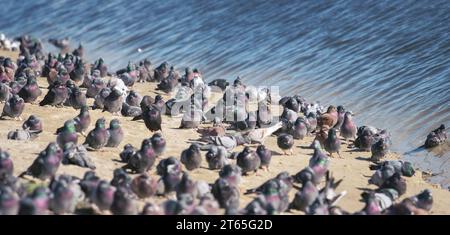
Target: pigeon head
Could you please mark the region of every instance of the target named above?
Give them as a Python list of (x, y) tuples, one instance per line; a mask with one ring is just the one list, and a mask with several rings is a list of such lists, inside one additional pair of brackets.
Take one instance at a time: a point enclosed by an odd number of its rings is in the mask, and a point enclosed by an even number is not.
[(75, 124), (73, 120), (69, 120), (65, 122), (64, 125), (64, 130), (70, 133), (75, 133), (76, 131)]
[(415, 173), (414, 167), (413, 167), (412, 163), (408, 162), (404, 162), (402, 166), (402, 169), (401, 170), (403, 175), (409, 177), (413, 176)]
[(200, 148), (198, 144), (191, 144), (189, 148), (191, 151), (196, 152), (200, 151)]
[(344, 107), (345, 106), (339, 105), (337, 108), (337, 112), (340, 113), (345, 113), (346, 111)]
[(61, 150), (58, 145), (54, 142), (52, 142), (46, 147), (45, 151), (49, 154), (54, 154), (60, 151), (61, 151)]
[(102, 117), (103, 118), (101, 118), (96, 121), (95, 128), (98, 129), (104, 129), (106, 128), (105, 125), (106, 120)]
[(112, 121), (111, 119), (110, 125), (110, 129), (116, 129), (120, 128), (120, 121), (117, 119), (113, 119)]
[(156, 103), (164, 99), (163, 98), (161, 95), (156, 95), (154, 100), (156, 101), (153, 103)]
[(350, 121), (352, 120), (352, 113), (348, 111), (344, 113), (346, 114), (345, 115), (344, 118)]
[(142, 149), (146, 149), (150, 147), (151, 147), (151, 141), (149, 139), (145, 139), (142, 141), (141, 148)]
[(420, 194), (419, 193), (417, 197), (419, 201), (429, 201), (433, 199), (432, 194), (430, 190), (428, 189), (423, 190)]

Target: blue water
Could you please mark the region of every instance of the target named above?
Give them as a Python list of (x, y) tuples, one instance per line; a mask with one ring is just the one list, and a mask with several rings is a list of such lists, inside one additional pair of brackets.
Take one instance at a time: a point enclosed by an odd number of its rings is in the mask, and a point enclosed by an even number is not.
[[(355, 118), (358, 124), (369, 124), (390, 130), (394, 139), (394, 150), (401, 152), (409, 151), (422, 144), (428, 132), (443, 123), (450, 127), (450, 1), (441, 0), (425, 1), (342, 0), (326, 1), (214, 1), (210, 0), (188, 1), (183, 0), (165, 1), (47, 1), (43, 0), (23, 1), (3, 1), (0, 10), (0, 31), (10, 35), (30, 34), (44, 39), (69, 36), (74, 45), (81, 41), (87, 50), (87, 56), (91, 61), (102, 56), (113, 69), (121, 68), (131, 61), (148, 58), (156, 65), (166, 60), (180, 70), (187, 66), (200, 68), (207, 80), (219, 78), (233, 79), (239, 75), (249, 84), (279, 85), (283, 94), (300, 94), (310, 100), (319, 100), (324, 104), (342, 104), (357, 114)], [(416, 163), (421, 169), (430, 170), (438, 174), (433, 180), (450, 186), (450, 153), (448, 145), (432, 152), (422, 151), (406, 158)], [(142, 53), (137, 52), (138, 47), (142, 49)]]

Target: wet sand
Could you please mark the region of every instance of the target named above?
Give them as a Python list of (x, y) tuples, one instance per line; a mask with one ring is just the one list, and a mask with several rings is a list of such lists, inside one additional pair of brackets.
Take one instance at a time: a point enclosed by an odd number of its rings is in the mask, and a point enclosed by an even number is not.
[[(47, 82), (45, 78), (39, 78), (38, 82), (43, 91), (43, 95), (37, 99), (36, 104), (26, 104), (22, 117), (24, 121), (29, 115), (34, 114), (42, 120), (44, 131), (34, 141), (13, 141), (6, 138), (8, 132), (15, 129), (20, 129), (23, 121), (5, 120), (0, 120), (0, 147), (10, 153), (14, 163), (14, 174), (17, 175), (24, 171), (50, 142), (56, 140), (55, 130), (61, 127), (65, 121), (78, 115), (79, 111), (69, 107), (57, 108), (48, 106), (42, 107), (37, 105), (47, 92)], [(341, 148), (341, 156), (345, 159), (332, 158), (330, 168), (333, 176), (343, 181), (337, 190), (339, 192), (345, 190), (348, 194), (337, 204), (351, 213), (362, 209), (364, 205), (360, 200), (361, 188), (376, 188), (367, 184), (367, 180), (374, 172), (369, 170), (369, 163), (370, 152), (353, 152), (344, 144)], [(96, 172), (99, 177), (109, 180), (113, 177), (113, 170), (124, 165), (120, 160), (119, 155), (125, 144), (129, 143), (138, 148), (144, 138), (149, 138), (152, 134), (145, 126), (142, 121), (131, 121), (130, 117), (114, 116), (110, 113), (97, 110), (90, 110), (92, 121), (88, 131), (94, 128), (95, 121), (103, 116), (108, 122), (114, 118), (118, 118), (125, 133), (124, 140), (118, 148), (105, 148), (101, 151), (89, 152), (97, 168)], [(307, 164), (314, 150), (305, 148), (312, 142), (313, 137), (308, 137), (303, 140), (295, 140), (294, 155), (281, 155), (281, 151), (277, 146), (275, 136), (270, 136), (266, 141), (265, 145), (274, 152), (269, 172), (264, 171), (248, 176), (244, 176), (240, 187), (241, 193), (240, 207), (243, 207), (255, 197), (242, 194), (247, 189), (258, 186), (265, 181), (275, 176), (282, 170), (294, 174), (303, 169)], [(167, 139), (167, 147), (166, 151), (155, 164), (162, 158), (173, 156), (179, 158), (182, 150), (186, 149), (192, 141), (199, 138), (199, 134), (189, 129), (178, 129), (181, 118), (173, 118), (163, 115), (162, 134)], [(450, 214), (449, 191), (425, 181), (425, 173), (416, 170), (415, 176), (406, 179), (408, 185), (406, 194), (402, 198), (412, 196), (427, 188), (431, 189), (434, 197), (434, 204), (430, 214)], [(204, 158), (201, 168), (189, 172), (192, 178), (198, 180), (204, 180), (212, 184), (218, 177), (218, 171), (207, 170), (207, 163)], [(169, 99), (169, 95), (155, 92), (156, 83), (136, 83), (133, 89), (142, 95), (152, 95), (161, 94), (165, 100)], [(70, 174), (81, 178), (88, 169), (74, 166), (61, 165), (57, 174)], [(11, 57), (15, 61), (18, 54), (10, 52), (0, 51), (0, 55)], [(390, 153), (386, 160), (399, 158), (398, 154)], [(162, 197), (145, 200), (159, 202), (167, 199)], [(155, 166), (149, 173), (157, 178)], [(80, 134), (78, 142), (83, 143), (85, 138)], [(302, 214), (296, 210), (285, 214)], [(87, 104), (92, 105), (94, 99), (89, 99)], [(296, 190), (291, 191), (290, 199), (292, 199)], [(141, 210), (145, 201), (140, 200)], [(241, 150), (241, 146), (234, 151)], [(0, 109), (4, 109), (2, 103)]]

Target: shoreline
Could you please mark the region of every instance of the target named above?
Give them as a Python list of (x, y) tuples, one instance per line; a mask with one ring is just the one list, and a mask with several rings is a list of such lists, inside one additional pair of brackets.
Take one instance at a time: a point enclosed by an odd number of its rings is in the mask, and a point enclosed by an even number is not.
[[(17, 128), (21, 128), (23, 121), (5, 120), (0, 120), (0, 148), (9, 152), (14, 163), (14, 175), (16, 176), (27, 168), (48, 143), (56, 140), (55, 130), (63, 125), (65, 121), (76, 116), (80, 112), (70, 107), (59, 108), (49, 107), (41, 107), (36, 104), (27, 103), (21, 118), (25, 119), (32, 114), (38, 116), (43, 122), (44, 131), (34, 141), (23, 141), (7, 140), (6, 136), (8, 132)], [(341, 148), (344, 159), (331, 158), (330, 172), (337, 179), (343, 179), (342, 184), (338, 187), (337, 193), (346, 189), (347, 193), (338, 204), (341, 208), (352, 213), (363, 208), (364, 204), (360, 200), (361, 188), (375, 189), (375, 185), (368, 185), (367, 180), (373, 173), (369, 168), (370, 162), (365, 159), (370, 158), (370, 152), (358, 152), (350, 151), (344, 143)], [(309, 136), (302, 140), (295, 140), (294, 155), (290, 156), (280, 155), (281, 151), (276, 145), (276, 137), (271, 136), (266, 139), (265, 146), (272, 150), (273, 156), (269, 172), (259, 171), (257, 175), (242, 176), (242, 182), (239, 186), (240, 192), (240, 209), (249, 203), (256, 196), (252, 195), (243, 195), (245, 190), (258, 186), (267, 180), (274, 177), (281, 171), (287, 171), (291, 174), (295, 174), (306, 166), (313, 150), (304, 148), (312, 142), (313, 137)], [(130, 143), (134, 146), (140, 146), (142, 140), (151, 136), (151, 132), (146, 129), (142, 121), (131, 121), (131, 118), (120, 116), (114, 116), (110, 113), (97, 110), (90, 110), (92, 121), (88, 131), (92, 130), (95, 120), (103, 116), (108, 123), (114, 118), (118, 118), (125, 133), (124, 139), (118, 148), (106, 148), (102, 151), (88, 152), (97, 167), (95, 171), (100, 178), (108, 180), (112, 178), (113, 170), (125, 165), (119, 161), (119, 154), (123, 149), (124, 145)], [(153, 177), (157, 177), (155, 166), (161, 159), (173, 156), (179, 159), (182, 151), (188, 147), (191, 140), (199, 139), (199, 134), (193, 129), (178, 129), (181, 118), (162, 115), (162, 133), (167, 142), (167, 148), (162, 157), (158, 158), (156, 164), (148, 173)], [(427, 188), (432, 191), (434, 202), (430, 214), (450, 214), (450, 204), (448, 200), (450, 192), (438, 185), (432, 184), (425, 180), (426, 173), (417, 170), (415, 175), (411, 178), (405, 177), (407, 184), (407, 192), (398, 201), (417, 194)], [(209, 183), (213, 183), (218, 176), (218, 170), (207, 170), (207, 163), (203, 158), (202, 167), (188, 173), (195, 180), (204, 180)], [(166, 94), (155, 91), (156, 83), (147, 83), (136, 83), (132, 89), (143, 95), (162, 95), (166, 102), (170, 97)], [(67, 173), (81, 178), (88, 169), (69, 165), (61, 165), (56, 174)], [(145, 202), (162, 202), (167, 197), (156, 197), (138, 201), (140, 212)], [(1, 56), (11, 57), (15, 61), (18, 53), (12, 52), (0, 51)], [(392, 152), (384, 160), (399, 159), (402, 155)], [(46, 87), (47, 80), (40, 76), (37, 80), (40, 87)], [(41, 88), (43, 93), (38, 99), (36, 103), (43, 99), (48, 89)], [(296, 210), (284, 214), (301, 214), (302, 212)], [(84, 142), (84, 137), (79, 135), (79, 143)], [(295, 193), (293, 189), (290, 194), (290, 202)], [(88, 99), (88, 105), (92, 105), (94, 99)], [(240, 146), (233, 151), (239, 151), (244, 148)], [(130, 174), (132, 178), (137, 174)], [(202, 128), (208, 125), (202, 124)], [(204, 157), (205, 152), (201, 152)]]

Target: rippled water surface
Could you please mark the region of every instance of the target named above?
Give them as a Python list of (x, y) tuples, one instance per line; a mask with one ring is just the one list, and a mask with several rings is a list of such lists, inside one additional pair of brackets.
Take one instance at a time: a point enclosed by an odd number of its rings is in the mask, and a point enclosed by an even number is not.
[[(369, 124), (390, 130), (394, 138), (394, 151), (405, 152), (422, 145), (428, 132), (443, 123), (450, 127), (450, 1), (441, 0), (425, 1), (385, 1), (381, 0), (351, 1), (274, 1), (270, 2), (254, 1), (187, 1), (183, 0), (165, 1), (136, 0), (132, 1), (9, 1), (3, 0), (0, 10), (0, 31), (13, 35), (28, 33), (42, 38), (70, 36), (73, 43), (83, 42), (92, 61), (101, 55), (112, 68), (121, 68), (130, 60), (134, 61), (147, 57), (156, 65), (165, 60), (181, 69), (187, 66), (200, 68), (207, 80), (218, 78), (234, 79), (238, 74), (250, 84), (278, 85), (283, 93), (304, 95), (308, 100), (319, 100), (324, 104), (342, 104), (357, 114), (355, 118), (358, 124)], [(405, 157), (426, 170), (431, 170), (437, 174), (432, 180), (450, 186), (450, 162), (449, 145), (431, 152), (419, 151)], [(142, 48), (142, 53), (137, 53), (137, 48)]]

